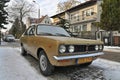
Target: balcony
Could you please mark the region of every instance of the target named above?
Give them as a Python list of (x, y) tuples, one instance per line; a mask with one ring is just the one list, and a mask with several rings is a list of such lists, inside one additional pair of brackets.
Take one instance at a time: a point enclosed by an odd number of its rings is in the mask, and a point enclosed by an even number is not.
[(73, 24), (86, 22), (93, 21), (97, 20), (97, 14), (93, 14), (93, 15), (88, 16), (90, 15), (86, 16), (83, 16), (83, 15), (75, 17), (72, 19), (70, 19), (70, 23)]

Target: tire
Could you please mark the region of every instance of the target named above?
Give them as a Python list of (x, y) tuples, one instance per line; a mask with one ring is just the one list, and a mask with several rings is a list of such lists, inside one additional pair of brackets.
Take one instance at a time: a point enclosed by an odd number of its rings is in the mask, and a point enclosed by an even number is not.
[(22, 56), (26, 56), (27, 55), (27, 51), (25, 50), (23, 46), (21, 46), (21, 54)]
[(42, 49), (39, 53), (39, 65), (41, 73), (45, 76), (47, 76), (51, 75), (54, 70), (54, 68), (49, 61), (46, 55), (45, 56), (45, 51), (43, 50)]

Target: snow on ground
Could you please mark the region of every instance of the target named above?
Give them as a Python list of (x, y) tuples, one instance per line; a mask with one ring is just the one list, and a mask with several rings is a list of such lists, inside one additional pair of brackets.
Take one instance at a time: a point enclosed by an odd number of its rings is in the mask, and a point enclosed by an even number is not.
[(104, 74), (106, 79), (109, 80), (120, 80), (120, 74), (119, 76), (120, 72), (120, 63), (108, 60), (104, 59), (100, 59), (100, 58), (96, 60), (92, 63), (92, 65), (100, 67), (104, 69)]
[(0, 47), (0, 80), (46, 80), (48, 79), (40, 74), (42, 73), (38, 73), (31, 65), (24, 57), (20, 55), (20, 48), (4, 47)]
[(2, 41), (1, 42), (2, 47), (3, 45), (7, 45), (7, 43)]
[(116, 52), (120, 52), (120, 47), (116, 46), (104, 46), (104, 51)]
[[(0, 47), (0, 80), (47, 80), (47, 78), (47, 77), (42, 76), (40, 72), (38, 70), (40, 69), (35, 69), (36, 66), (38, 66), (38, 65), (35, 65), (32, 63), (34, 65), (30, 65), (32, 64), (24, 57), (20, 55), (21, 49), (20, 47), (7, 47), (3, 46), (5, 47)], [(95, 60), (92, 64), (90, 68), (89, 68), (89, 67), (88, 68), (88, 72), (89, 70), (93, 71), (95, 71), (91, 69), (91, 68), (95, 68), (93, 66), (100, 68), (101, 68), (105, 71), (103, 73), (106, 79), (109, 80), (120, 80), (120, 75), (119, 77), (120, 71), (120, 63), (116, 62), (103, 59), (99, 58)], [(113, 51), (120, 52), (120, 47), (111, 47), (105, 46), (104, 51)], [(53, 79), (48, 79), (49, 80), (55, 80), (54, 77), (56, 76), (52, 76)], [(31, 62), (32, 62), (36, 62), (34, 61), (31, 58)], [(55, 74), (62, 78), (63, 78), (63, 76), (61, 77), (58, 75), (60, 74)], [(66, 79), (60, 79), (63, 80), (68, 80)], [(85, 70), (87, 69), (87, 68), (84, 68), (86, 69), (82, 69)], [(87, 79), (82, 79), (85, 80)], [(37, 62), (35, 63), (37, 64)], [(40, 67), (36, 67), (38, 68)], [(66, 76), (65, 74), (64, 76)], [(58, 80), (60, 80), (59, 78)], [(80, 76), (80, 73), (79, 74)]]

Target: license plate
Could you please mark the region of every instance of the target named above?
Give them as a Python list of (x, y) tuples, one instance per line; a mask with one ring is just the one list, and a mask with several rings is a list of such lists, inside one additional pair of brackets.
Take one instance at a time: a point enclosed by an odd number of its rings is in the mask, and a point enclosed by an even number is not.
[(92, 60), (91, 56), (90, 58), (86, 58), (78, 59), (77, 63), (79, 64), (84, 63), (91, 62)]

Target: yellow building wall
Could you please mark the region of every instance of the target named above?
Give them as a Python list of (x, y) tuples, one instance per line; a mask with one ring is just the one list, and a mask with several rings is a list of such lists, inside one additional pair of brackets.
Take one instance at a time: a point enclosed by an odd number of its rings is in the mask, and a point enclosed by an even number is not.
[[(53, 23), (55, 23), (59, 22), (59, 18), (55, 17), (53, 19)], [(59, 15), (59, 17), (60, 17), (64, 19), (65, 19), (65, 14), (63, 15)]]
[(91, 31), (91, 23), (87, 23), (87, 31)]

